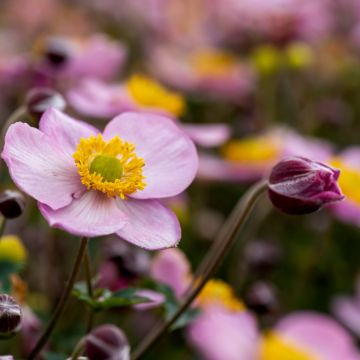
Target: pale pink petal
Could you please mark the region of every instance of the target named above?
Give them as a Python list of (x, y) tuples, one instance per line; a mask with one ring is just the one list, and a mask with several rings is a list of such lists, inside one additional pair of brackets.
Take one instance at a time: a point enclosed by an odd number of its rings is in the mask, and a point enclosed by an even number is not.
[(185, 124), (181, 126), (186, 133), (187, 133), (194, 142), (199, 145), (205, 147), (213, 147), (218, 146), (224, 144), (230, 137), (230, 127), (225, 124)]
[(62, 229), (74, 235), (92, 237), (112, 234), (122, 228), (127, 222), (127, 216), (118, 208), (115, 200), (97, 191), (88, 191), (78, 199), (74, 199), (70, 205), (58, 210), (53, 210), (44, 204), (39, 203), (39, 208), (42, 214), (51, 226)]
[(54, 209), (58, 209), (67, 205), (80, 193), (85, 189), (80, 180), (74, 161), (70, 155), (64, 151), (53, 139), (37, 129), (31, 127), (27, 124), (19, 122), (10, 127), (5, 138), (5, 144), (2, 156), (8, 167), (12, 178), (19, 188), (37, 200), (45, 204)]
[(134, 109), (134, 105), (127, 92), (122, 86), (118, 85), (107, 84), (95, 79), (86, 79), (81, 82), (79, 86), (70, 90), (67, 95), (67, 98), (71, 106), (79, 112), (79, 113), (94, 117), (98, 117), (102, 118), (115, 116), (123, 112)]
[(332, 311), (337, 318), (348, 328), (354, 332), (358, 336), (360, 336), (360, 302), (355, 300), (355, 298), (344, 296), (337, 296), (333, 301), (331, 305)]
[(172, 288), (177, 298), (180, 298), (184, 293), (188, 286), (191, 279), (191, 268), (190, 264), (185, 255), (181, 250), (175, 248), (164, 250), (158, 253), (154, 258), (151, 265), (151, 276), (156, 280)]
[(293, 343), (301, 347), (310, 351), (321, 358), (328, 360), (351, 359), (355, 358), (357, 352), (351, 336), (337, 323), (330, 317), (319, 313), (303, 311), (295, 313), (287, 316), (279, 322), (276, 327), (276, 331)]
[(138, 291), (137, 290), (136, 295), (139, 296), (144, 297), (149, 299), (151, 301), (137, 304), (136, 303), (133, 307), (137, 310), (147, 310), (158, 307), (165, 301), (165, 297), (163, 294), (147, 289), (142, 289)]
[(122, 114), (111, 121), (104, 130), (104, 137), (109, 140), (117, 134), (123, 139), (135, 144), (137, 154), (144, 159), (145, 163), (144, 171), (146, 186), (144, 190), (138, 191), (130, 196), (138, 199), (161, 198), (168, 197), (176, 195), (186, 189), (194, 179), (198, 166), (198, 159), (196, 149), (193, 143), (185, 133), (177, 126), (173, 120), (159, 115), (142, 113), (135, 113), (131, 112)]
[(117, 199), (119, 209), (128, 217), (128, 223), (116, 232), (121, 238), (143, 248), (150, 250), (157, 250), (176, 246), (181, 237), (181, 229), (178, 220), (173, 212), (165, 207), (159, 202), (155, 200), (139, 200), (133, 199), (123, 200)]
[(256, 352), (257, 352), (258, 333), (255, 320), (248, 312), (240, 312), (234, 313), (220, 307), (211, 307), (198, 316), (193, 322), (187, 330), (187, 337), (192, 345), (201, 355), (201, 359), (208, 360), (257, 360)]
[(50, 137), (53, 142), (57, 142), (62, 149), (71, 155), (75, 152), (77, 146), (81, 138), (87, 138), (93, 135), (96, 135), (100, 132), (96, 128), (84, 122), (72, 118), (60, 111), (54, 108), (50, 108), (42, 115), (39, 125), (39, 129)]

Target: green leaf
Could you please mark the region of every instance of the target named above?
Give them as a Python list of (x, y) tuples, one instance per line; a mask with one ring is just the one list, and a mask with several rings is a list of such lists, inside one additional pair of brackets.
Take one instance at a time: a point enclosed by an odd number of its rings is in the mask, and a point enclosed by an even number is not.
[(145, 297), (137, 295), (137, 292), (143, 289), (133, 287), (124, 289), (116, 292), (112, 292), (109, 290), (100, 288), (95, 290), (93, 299), (90, 297), (87, 292), (86, 284), (82, 283), (77, 283), (73, 290), (73, 295), (79, 299), (87, 304), (96, 311), (106, 310), (117, 307), (130, 306), (136, 304), (150, 302), (151, 300)]

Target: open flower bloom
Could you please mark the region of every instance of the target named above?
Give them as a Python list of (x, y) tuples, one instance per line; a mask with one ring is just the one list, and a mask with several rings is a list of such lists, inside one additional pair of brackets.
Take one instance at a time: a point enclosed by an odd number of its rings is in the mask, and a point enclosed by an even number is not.
[[(145, 75), (135, 74), (122, 84), (107, 84), (98, 80), (92, 79), (86, 79), (77, 86), (69, 91), (67, 97), (72, 107), (80, 113), (88, 116), (104, 118), (114, 116), (127, 111), (151, 112), (157, 114), (165, 115), (175, 119), (179, 118), (185, 112), (186, 108), (185, 100), (181, 94), (177, 92), (171, 91), (155, 80)], [(217, 146), (225, 142), (230, 137), (230, 131), (229, 126), (222, 124), (185, 124), (181, 126), (195, 142), (203, 146)]]
[(360, 175), (360, 147), (352, 147), (337, 156), (331, 160), (330, 164), (338, 168), (341, 172), (341, 176), (339, 179), (339, 184), (345, 196), (344, 201), (335, 204), (331, 207), (335, 215), (341, 220), (355, 225), (360, 226), (360, 191), (359, 187)]
[(178, 48), (153, 46), (149, 54), (149, 71), (165, 83), (170, 85), (175, 88), (190, 93), (197, 94), (211, 98), (236, 103), (243, 102), (252, 92), (254, 88), (255, 82), (254, 74), (250, 66), (242, 62), (236, 57), (230, 53), (211, 48), (205, 48), (194, 51), (183, 51)]
[(336, 316), (337, 319), (359, 337), (360, 337), (360, 278), (358, 278), (355, 285), (355, 292), (354, 296), (339, 295), (334, 298), (331, 304), (332, 313)]
[(127, 53), (126, 49), (120, 42), (114, 41), (102, 34), (96, 34), (88, 38), (51, 37), (40, 40), (36, 45), (34, 51), (34, 59), (36, 70), (41, 74), (50, 78), (72, 81), (87, 77), (109, 80), (118, 74), (127, 57)]
[(337, 360), (341, 359), (348, 360), (356, 360), (360, 359), (359, 353), (351, 336), (338, 324), (328, 316), (318, 313), (305, 311), (293, 313), (280, 320), (273, 330), (265, 334), (260, 343), (259, 356), (255, 359), (264, 360)]
[(198, 178), (202, 180), (213, 181), (253, 181), (259, 179), (268, 173), (273, 166), (284, 157), (291, 156), (301, 156), (308, 157), (317, 161), (326, 161), (331, 157), (332, 151), (332, 147), (326, 142), (316, 139), (301, 136), (290, 129), (286, 128), (276, 128), (263, 134), (230, 141), (221, 148), (220, 156), (211, 155), (206, 153), (200, 154), (200, 162)]
[(39, 130), (21, 122), (12, 125), (7, 132), (2, 156), (8, 166), (12, 178), (19, 187), (39, 202), (39, 209), (51, 226), (57, 227), (76, 235), (92, 237), (115, 233), (124, 239), (138, 246), (148, 249), (156, 249), (170, 247), (176, 245), (180, 238), (180, 227), (177, 219), (173, 212), (163, 206), (157, 199), (173, 196), (183, 191), (192, 181), (197, 170), (198, 162), (196, 150), (193, 143), (173, 121), (161, 116), (150, 114), (126, 113), (114, 118), (106, 127), (102, 134), (95, 128), (83, 122), (75, 120), (52, 108), (45, 112), (40, 121)]

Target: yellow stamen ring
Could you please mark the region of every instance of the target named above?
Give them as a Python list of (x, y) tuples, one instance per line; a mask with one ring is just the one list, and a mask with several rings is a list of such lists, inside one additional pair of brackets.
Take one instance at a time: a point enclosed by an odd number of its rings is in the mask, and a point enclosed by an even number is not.
[(83, 185), (90, 189), (101, 191), (109, 197), (113, 197), (117, 196), (125, 200), (127, 195), (131, 194), (139, 190), (143, 190), (146, 185), (143, 174), (144, 160), (136, 155), (135, 150), (135, 145), (121, 140), (118, 135), (107, 142), (103, 139), (102, 135), (99, 135), (81, 139), (73, 156)]

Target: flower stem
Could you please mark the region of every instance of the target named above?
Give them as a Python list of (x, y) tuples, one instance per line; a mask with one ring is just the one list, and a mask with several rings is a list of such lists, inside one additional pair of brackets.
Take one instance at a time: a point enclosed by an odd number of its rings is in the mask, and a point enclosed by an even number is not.
[(0, 226), (0, 237), (2, 237), (3, 236), (7, 221), (8, 220), (4, 217), (2, 217)]
[(225, 223), (212, 245), (208, 253), (199, 267), (200, 271), (197, 271), (193, 281), (186, 293), (182, 302), (175, 314), (166, 322), (162, 323), (151, 332), (144, 339), (134, 351), (131, 358), (133, 360), (139, 359), (157, 340), (163, 336), (188, 308), (214, 273), (235, 241), (238, 233), (244, 224), (252, 210), (256, 202), (267, 188), (267, 181), (260, 181), (252, 186), (244, 196), (238, 203)]
[[(90, 298), (93, 298), (93, 290), (92, 283), (91, 268), (90, 263), (89, 250), (87, 246), (84, 257), (84, 265), (85, 275), (87, 287), (87, 291)], [(93, 323), (94, 315), (94, 310), (90, 307), (89, 312), (87, 327), (86, 331), (87, 333), (91, 331)]]
[(56, 308), (53, 316), (50, 322), (29, 356), (28, 360), (36, 359), (37, 356), (41, 351), (49, 339), (56, 325), (64, 310), (66, 303), (69, 298), (78, 274), (83, 257), (87, 248), (88, 238), (83, 237), (80, 244), (79, 248), (73, 267), (70, 278), (64, 291)]

